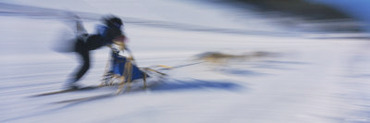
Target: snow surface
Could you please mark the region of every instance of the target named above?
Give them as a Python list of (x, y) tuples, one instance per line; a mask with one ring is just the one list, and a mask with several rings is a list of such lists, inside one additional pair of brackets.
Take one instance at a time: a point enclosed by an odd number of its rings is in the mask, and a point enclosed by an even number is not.
[[(60, 36), (60, 31), (67, 28), (64, 23), (57, 19), (42, 19), (13, 16), (0, 16), (0, 37), (0, 55), (1, 80), (0, 95), (0, 122), (84, 122), (179, 123), (329, 123), (348, 122), (363, 123), (370, 122), (369, 98), (370, 59), (369, 42), (365, 40), (347, 39), (311, 39), (295, 36), (281, 36), (220, 33), (201, 31), (190, 31), (148, 27), (127, 23), (124, 30), (130, 39), (129, 46), (134, 54), (139, 66), (148, 66), (162, 64), (172, 66), (197, 62), (194, 58), (197, 54), (214, 51), (235, 54), (258, 52), (265, 52), (273, 54), (265, 57), (251, 57), (247, 59), (226, 61), (226, 63), (203, 63), (171, 70), (166, 81), (145, 91), (134, 92), (112, 97), (74, 103), (55, 104), (54, 102), (114, 92), (111, 88), (41, 97), (28, 97), (37, 94), (62, 89), (64, 83), (70, 74), (78, 64), (73, 54), (64, 54), (53, 51), (53, 46)], [(217, 8), (201, 2), (188, 1), (152, 0), (137, 1), (133, 0), (122, 1), (116, 0), (92, 0), (78, 1), (74, 4), (70, 1), (55, 1), (46, 3), (35, 0), (30, 0), (21, 4), (61, 9), (66, 5), (77, 6), (80, 2), (87, 6), (71, 10), (104, 13), (111, 13), (126, 17), (135, 17), (156, 20), (162, 20), (219, 27), (240, 28), (258, 31), (277, 31), (286, 32), (281, 27), (262, 18), (247, 12), (243, 18), (248, 18), (261, 21), (234, 22), (232, 18), (242, 18), (232, 13), (233, 9)], [(93, 66), (81, 82), (85, 85), (98, 85), (108, 57), (108, 49), (104, 48), (93, 52)], [(97, 22), (90, 21), (84, 23), (89, 32), (93, 32), (94, 26)]]

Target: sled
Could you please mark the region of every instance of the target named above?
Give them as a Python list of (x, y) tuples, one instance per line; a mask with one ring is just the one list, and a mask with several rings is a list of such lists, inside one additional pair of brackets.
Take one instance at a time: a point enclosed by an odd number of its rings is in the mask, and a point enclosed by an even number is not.
[[(148, 87), (147, 80), (149, 78), (153, 77), (164, 78), (162, 77), (167, 75), (164, 73), (149, 67), (138, 67), (132, 57), (127, 57), (119, 54), (119, 50), (113, 49), (111, 55), (110, 61), (108, 61), (106, 69), (104, 74), (103, 75), (102, 84), (101, 82), (100, 86), (107, 86), (118, 85), (118, 89), (116, 93), (119, 94), (125, 89), (126, 91), (130, 91), (132, 82), (133, 83), (142, 83), (142, 86), (144, 89)], [(167, 66), (161, 66), (161, 68), (165, 68)]]

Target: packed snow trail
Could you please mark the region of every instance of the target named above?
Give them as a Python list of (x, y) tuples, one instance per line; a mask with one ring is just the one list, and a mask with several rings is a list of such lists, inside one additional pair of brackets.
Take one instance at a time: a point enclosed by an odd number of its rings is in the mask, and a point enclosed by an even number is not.
[[(0, 62), (1, 71), (0, 104), (0, 122), (139, 122), (169, 123), (173, 122), (184, 123), (192, 122), (197, 123), (211, 122), (218, 123), (230, 122), (237, 123), (253, 122), (262, 123), (313, 122), (369, 122), (369, 102), (367, 89), (370, 85), (366, 83), (369, 78), (370, 54), (366, 49), (369, 43), (365, 40), (343, 39), (306, 39), (298, 37), (280, 37), (265, 35), (239, 35), (165, 29), (129, 24), (125, 24), (125, 31), (130, 39), (129, 45), (134, 54), (139, 66), (148, 66), (162, 64), (173, 66), (186, 63), (193, 63), (194, 56), (207, 52), (220, 52), (234, 54), (240, 54), (254, 52), (267, 52), (275, 55), (263, 57), (249, 57), (245, 59), (227, 61), (226, 63), (203, 63), (172, 70), (169, 79), (158, 85), (144, 91), (77, 103), (65, 104), (54, 104), (54, 102), (110, 93), (115, 90), (110, 88), (35, 98), (28, 98), (32, 95), (61, 89), (67, 77), (77, 64), (72, 54), (62, 54), (53, 51), (51, 47), (60, 31), (66, 28), (64, 24), (58, 20), (21, 18), (12, 16), (0, 16), (0, 36), (3, 37), (0, 42), (1, 57)], [(94, 52), (92, 68), (80, 83), (87, 85), (98, 85), (110, 51), (106, 48)], [(117, 1), (111, 0), (112, 3), (101, 4), (97, 1), (89, 1), (89, 5), (102, 5), (96, 8), (101, 8), (119, 15), (125, 15), (129, 9), (124, 7), (109, 7), (113, 4), (119, 6)], [(163, 0), (149, 1), (154, 6), (160, 6), (165, 3), (175, 5), (183, 11), (191, 4), (193, 8), (202, 7), (210, 7), (206, 5)], [(174, 10), (164, 16), (168, 18), (176, 18), (175, 8), (165, 8)], [(85, 22), (86, 27), (91, 32), (97, 22)], [(131, 1), (124, 5), (136, 4), (141, 2)], [(192, 20), (203, 24), (207, 18), (203, 20)], [(218, 26), (226, 26), (230, 25), (219, 22)], [(259, 25), (254, 23), (253, 27), (247, 28), (255, 28)], [(200, 15), (186, 15), (191, 17)], [(148, 15), (150, 19), (154, 15)]]

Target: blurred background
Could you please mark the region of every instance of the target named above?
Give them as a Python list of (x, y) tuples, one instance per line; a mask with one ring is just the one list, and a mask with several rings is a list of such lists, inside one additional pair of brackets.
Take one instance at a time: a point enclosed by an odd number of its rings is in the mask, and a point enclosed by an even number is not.
[(302, 31), (312, 33), (340, 33), (345, 35), (349, 37), (353, 37), (361, 38), (366, 37), (364, 33), (368, 30), (368, 5), (368, 1), (362, 0), (349, 1), (341, 0), (273, 0), (233, 0), (229, 1), (217, 0), (209, 0), (219, 4), (226, 4), (231, 5), (238, 8), (255, 12), (260, 15), (275, 21), (285, 26), (296, 28), (300, 29)]
[[(363, 33), (368, 30), (369, 17), (366, 13), (369, 11), (367, 6), (368, 2), (364, 0), (357, 0), (349, 2), (344, 0), (337, 1), (333, 0), (277, 0), (191, 0), (182, 3), (208, 4), (204, 9), (188, 6), (180, 6), (169, 2), (161, 1), (157, 2), (149, 0), (142, 2), (127, 1), (123, 4), (115, 5), (111, 4), (120, 2), (113, 0), (104, 2), (98, 1), (73, 1), (62, 3), (51, 1), (43, 1), (33, 0), (29, 1), (15, 0), (4, 0), (2, 6), (3, 6), (2, 13), (8, 15), (17, 15), (21, 13), (25, 13), (34, 16), (41, 16), (46, 17), (55, 16), (55, 13), (63, 14), (64, 11), (71, 11), (76, 12), (85, 16), (89, 16), (89, 19), (98, 19), (98, 15), (109, 13), (119, 13), (123, 15), (127, 23), (145, 24), (153, 26), (161, 26), (167, 28), (170, 26), (173, 28), (199, 30), (198, 28), (210, 28), (214, 31), (220, 28), (227, 32), (227, 29), (234, 28), (240, 29), (240, 25), (244, 25), (242, 32), (248, 30), (247, 26), (251, 26), (255, 23), (261, 23), (266, 22), (267, 27), (259, 28), (255, 28), (255, 32), (268, 30), (271, 31), (271, 26), (267, 26), (272, 23), (278, 23), (280, 26), (289, 28), (292, 30), (314, 34), (320, 34), (319, 37), (352, 37), (360, 38), (367, 37)], [(183, 18), (179, 18), (173, 15), (176, 13), (182, 13)], [(177, 7), (181, 7), (174, 12), (167, 11)], [(259, 19), (251, 18), (250, 16), (262, 17), (266, 19)], [(101, 9), (108, 6), (111, 8), (107, 10)], [(121, 11), (122, 7), (130, 11)], [(45, 12), (42, 10), (54, 9), (51, 11)], [(341, 33), (341, 36), (332, 33)], [(198, 21), (193, 21), (195, 16)], [(217, 16), (225, 16), (223, 17), (215, 17)], [(237, 24), (229, 24), (231, 23), (239, 23)], [(210, 22), (207, 20), (214, 20)], [(224, 24), (217, 24), (221, 22)]]

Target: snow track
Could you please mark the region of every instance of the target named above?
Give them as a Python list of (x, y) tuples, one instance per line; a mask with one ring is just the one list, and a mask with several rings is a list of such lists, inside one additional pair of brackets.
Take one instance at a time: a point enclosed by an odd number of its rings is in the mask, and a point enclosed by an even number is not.
[[(170, 72), (169, 79), (158, 85), (153, 87), (146, 91), (142, 91), (77, 103), (70, 103), (54, 104), (54, 102), (102, 94), (112, 93), (116, 89), (108, 88), (88, 91), (74, 92), (57, 95), (33, 98), (28, 96), (61, 89), (65, 81), (77, 64), (73, 54), (62, 54), (53, 51), (51, 47), (59, 31), (67, 27), (58, 19), (33, 19), (14, 16), (0, 16), (0, 36), (4, 38), (0, 39), (0, 75), (1, 84), (0, 91), (0, 122), (113, 122), (190, 123), (223, 123), (227, 122), (236, 123), (288, 123), (305, 122), (309, 123), (366, 122), (370, 121), (369, 115), (368, 83), (370, 71), (370, 54), (367, 50), (368, 42), (363, 40), (345, 39), (307, 39), (295, 36), (255, 35), (246, 35), (227, 33), (212, 33), (205, 31), (189, 31), (140, 25), (129, 23), (125, 25), (125, 31), (130, 39), (129, 45), (141, 67), (161, 64), (173, 66), (189, 63), (193, 63), (196, 55), (207, 52), (218, 52), (234, 54), (257, 52), (269, 52), (275, 55), (263, 57), (252, 57), (247, 59), (231, 60), (224, 63), (213, 63), (207, 62), (176, 69)], [(108, 49), (103, 49), (93, 52), (93, 66), (81, 82), (85, 85), (98, 85), (108, 57)], [(163, 0), (158, 0), (155, 6), (168, 2), (177, 6), (183, 6), (182, 10), (195, 3)], [(89, 32), (93, 32), (95, 21), (87, 21), (85, 24)], [(176, 9), (169, 8), (175, 10), (162, 16), (169, 18), (176, 18)], [(109, 5), (103, 4), (98, 8), (106, 8), (108, 12), (117, 10), (109, 10)], [(91, 6), (98, 5), (99, 1), (90, 1)], [(197, 4), (192, 7), (209, 7), (202, 4)], [(229, 27), (228, 23), (224, 25), (220, 22), (220, 27)], [(203, 23), (205, 18), (193, 22)], [(127, 10), (131, 8), (121, 8), (121, 11)], [(202, 15), (187, 15), (193, 17), (197, 17)], [(114, 13), (120, 15), (123, 13)]]

